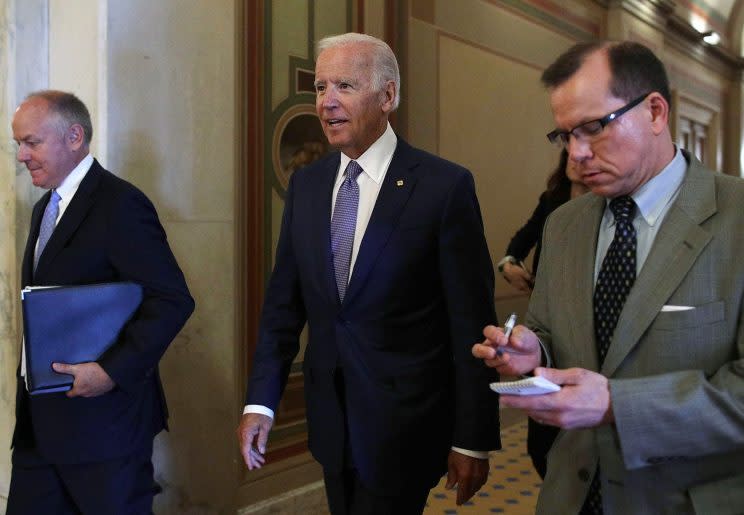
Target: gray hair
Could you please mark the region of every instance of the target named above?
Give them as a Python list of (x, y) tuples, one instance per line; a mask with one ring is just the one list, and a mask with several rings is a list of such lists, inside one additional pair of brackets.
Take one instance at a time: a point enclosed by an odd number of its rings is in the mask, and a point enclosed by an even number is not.
[(370, 35), (351, 32), (339, 35), (326, 37), (320, 40), (317, 44), (317, 53), (318, 55), (323, 51), (330, 48), (359, 43), (369, 45), (373, 48), (372, 83), (377, 91), (382, 92), (385, 90), (385, 86), (389, 81), (393, 81), (396, 86), (396, 91), (393, 106), (393, 110), (397, 109), (400, 101), (400, 74), (397, 60), (393, 52), (387, 43)]
[(48, 102), (50, 111), (58, 115), (60, 119), (60, 130), (65, 133), (69, 127), (75, 124), (79, 124), (83, 128), (85, 145), (89, 145), (92, 139), (93, 129), (90, 115), (86, 106), (78, 97), (71, 93), (57, 90), (41, 90), (29, 94), (25, 100), (29, 100), (35, 98), (41, 98)]

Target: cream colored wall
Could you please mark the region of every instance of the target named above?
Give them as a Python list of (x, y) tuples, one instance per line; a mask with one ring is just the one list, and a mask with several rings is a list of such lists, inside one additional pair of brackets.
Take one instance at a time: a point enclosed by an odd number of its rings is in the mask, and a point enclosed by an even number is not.
[(100, 50), (106, 48), (107, 2), (98, 0), (49, 0), (49, 88), (74, 92), (88, 107), (94, 126), (94, 137), (91, 143), (91, 150), (98, 160), (105, 164), (107, 143), (105, 107), (106, 63), (106, 52)]
[(236, 481), (236, 444), (233, 436), (237, 421), (234, 367), (235, 359), (234, 319), (241, 314), (234, 312), (234, 191), (236, 134), (235, 117), (235, 2), (231, 0), (132, 0), (108, 3), (107, 91), (108, 155), (109, 168), (142, 188), (155, 204), (175, 254), (185, 274), (198, 307), (161, 362), (161, 373), (170, 410), (170, 432), (158, 436), (154, 455), (156, 478), (165, 491), (155, 499), (157, 513), (224, 513), (232, 504)]
[[(409, 112), (408, 132), (411, 143), (468, 167), (474, 176), (493, 264), (500, 260), (512, 235), (529, 218), (545, 185), (546, 178), (557, 162), (558, 152), (548, 144), (545, 135), (553, 126), (547, 95), (539, 82), (541, 71), (559, 54), (575, 41), (558, 31), (541, 26), (496, 4), (477, 0), (463, 0), (459, 2), (436, 1), (429, 12), (433, 17), (410, 18), (407, 71), (403, 88)], [(528, 298), (515, 290), (499, 276), (496, 284), (497, 313), (502, 320), (512, 311), (524, 312)]]

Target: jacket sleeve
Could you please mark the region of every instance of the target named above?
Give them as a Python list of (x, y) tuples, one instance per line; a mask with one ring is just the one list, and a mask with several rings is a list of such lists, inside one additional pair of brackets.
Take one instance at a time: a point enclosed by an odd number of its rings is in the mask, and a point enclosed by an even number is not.
[(299, 273), (295, 257), (291, 233), (296, 173), (291, 178), (287, 191), (274, 267), (266, 292), (261, 317), (253, 367), (246, 394), (246, 404), (257, 404), (265, 406), (275, 411), (287, 381), (291, 365), (299, 350), (299, 337), (306, 320), (306, 314), (301, 292)]
[(118, 280), (135, 282), (143, 286), (143, 300), (133, 319), (126, 325), (118, 342), (99, 359), (99, 363), (120, 388), (125, 390), (135, 388), (153, 374), (162, 355), (193, 312), (194, 304), (183, 275), (168, 244), (165, 232), (159, 221), (155, 208), (143, 193), (134, 188), (127, 188), (112, 200), (109, 213), (110, 218), (108, 226), (112, 236), (108, 238), (106, 251), (110, 263)]
[(487, 325), (497, 323), (494, 304), (494, 277), (493, 268), (484, 234), (482, 219), (472, 176), (468, 171), (461, 175), (449, 194), (441, 222), (439, 251), (440, 255), (440, 269), (450, 321), (451, 341), (455, 372), (455, 427), (453, 446), (471, 450), (488, 451), (500, 448), (498, 407), (498, 396), (489, 389), (489, 383), (498, 380), (497, 373), (472, 356), (471, 349), (473, 344), (483, 339), (482, 330)]

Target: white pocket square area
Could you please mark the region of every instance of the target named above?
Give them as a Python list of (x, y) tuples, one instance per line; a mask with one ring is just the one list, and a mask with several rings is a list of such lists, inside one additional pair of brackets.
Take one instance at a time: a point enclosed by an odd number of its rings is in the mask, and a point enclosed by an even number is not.
[(671, 312), (686, 311), (695, 309), (695, 307), (693, 306), (668, 305), (667, 305), (665, 305), (661, 308), (661, 312)]

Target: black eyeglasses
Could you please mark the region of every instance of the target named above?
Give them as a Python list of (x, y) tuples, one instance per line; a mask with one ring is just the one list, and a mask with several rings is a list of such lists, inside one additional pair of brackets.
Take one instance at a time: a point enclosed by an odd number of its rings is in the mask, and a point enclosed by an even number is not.
[(578, 139), (592, 137), (598, 135), (606, 125), (615, 120), (625, 113), (639, 104), (650, 94), (650, 92), (642, 95), (632, 101), (619, 109), (601, 118), (585, 122), (568, 131), (562, 131), (557, 129), (547, 134), (549, 142), (563, 149), (568, 146), (569, 140), (571, 135)]

